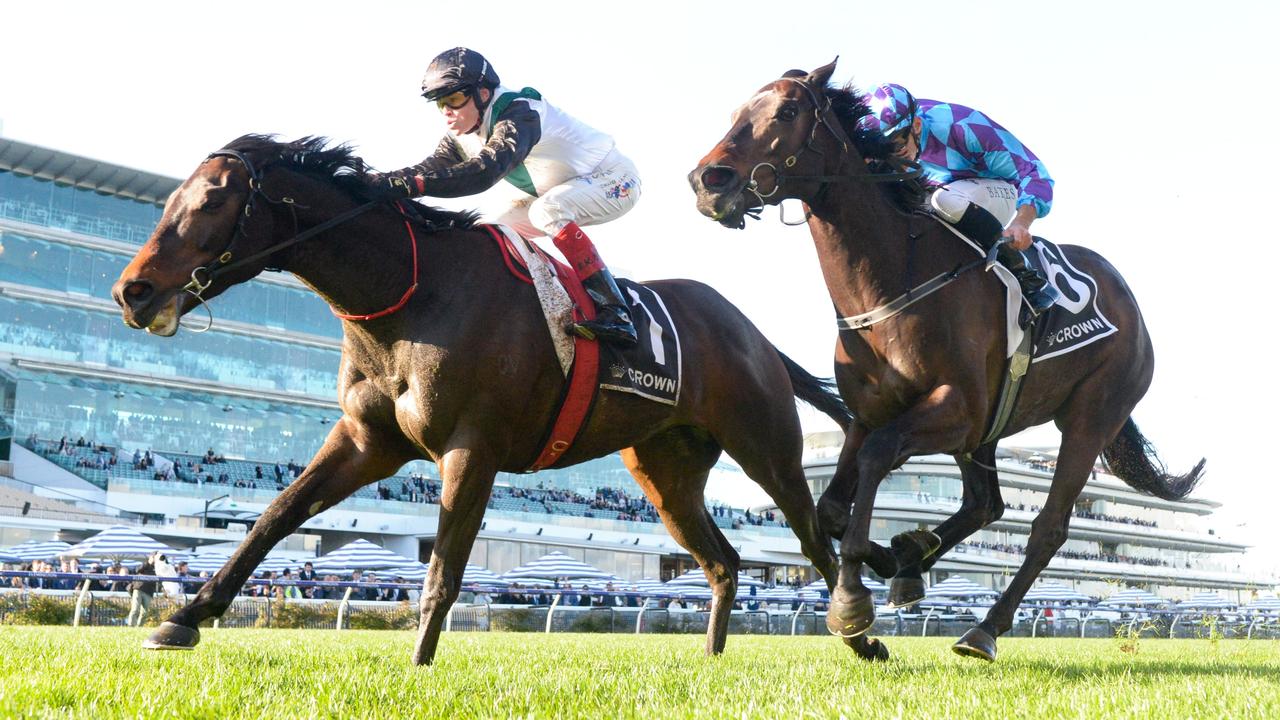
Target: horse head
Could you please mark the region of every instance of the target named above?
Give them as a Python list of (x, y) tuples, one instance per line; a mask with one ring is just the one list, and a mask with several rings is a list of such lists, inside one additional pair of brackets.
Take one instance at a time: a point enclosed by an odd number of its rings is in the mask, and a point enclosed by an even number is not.
[[(730, 228), (742, 228), (745, 214), (766, 204), (776, 204), (787, 198), (807, 199), (821, 187), (820, 178), (836, 169), (849, 145), (848, 136), (833, 116), (824, 91), (837, 63), (833, 61), (808, 73), (792, 69), (762, 88), (732, 114), (731, 127), (724, 137), (687, 176), (697, 196), (698, 211)], [(838, 151), (833, 153), (829, 147), (831, 141), (838, 143)]]
[(203, 301), (213, 298), (231, 286), (248, 280), (268, 268), (270, 257), (255, 257), (274, 238), (273, 213), (265, 210), (264, 204), (293, 204), (290, 198), (273, 199), (262, 191), (262, 176), (270, 170), (262, 160), (255, 160), (250, 150), (266, 142), (261, 136), (245, 136), (210, 154), (168, 199), (158, 225), (113, 286), (112, 297), (122, 309), (125, 324), (163, 337), (176, 334), (180, 318)]

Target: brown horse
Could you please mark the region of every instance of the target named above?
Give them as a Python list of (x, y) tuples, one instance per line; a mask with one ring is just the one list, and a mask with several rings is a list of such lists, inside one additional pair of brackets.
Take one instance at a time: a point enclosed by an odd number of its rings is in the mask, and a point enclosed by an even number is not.
[[(338, 392), (343, 415), (302, 475), (272, 502), (227, 565), (149, 638), (147, 648), (184, 648), (197, 644), (199, 623), (222, 614), (267, 552), (306, 520), (338, 503), (360, 487), (391, 475), (407, 461), (423, 458), (437, 462), (443, 482), (438, 532), (424, 589), (414, 663), (431, 663), (446, 614), (460, 591), (464, 568), (482, 520), (496, 471), (522, 472), (538, 454), (565, 382), (533, 288), (512, 276), (487, 231), (473, 226), (474, 216), (404, 203), (419, 237), (411, 241), (407, 218), (363, 179), (363, 163), (345, 147), (326, 148), (324, 138), (305, 138), (286, 145), (262, 136), (245, 136), (209, 156), (170, 198), (158, 227), (112, 288), (127, 325), (161, 335), (174, 335), (180, 317), (199, 303), (270, 268), (293, 272), (341, 314), (381, 315), (368, 320), (346, 320)], [(622, 457), (672, 535), (704, 569), (714, 593), (705, 650), (723, 651), (740, 559), (705, 508), (703, 492), (709, 471), (723, 449), (776, 501), (817, 569), (834, 584), (836, 556), (820, 529), (800, 462), (802, 442), (794, 397), (798, 396), (845, 424), (849, 411), (828, 387), (779, 353), (741, 313), (711, 288), (685, 279), (651, 283), (681, 330), (684, 378), (678, 405), (671, 407), (622, 393), (603, 393), (577, 441), (553, 467), (564, 467), (622, 449)], [(850, 645), (871, 656), (876, 647), (864, 640)]]
[[(874, 607), (858, 573), (863, 562), (891, 581), (891, 601), (898, 606), (914, 603), (924, 595), (921, 574), (952, 546), (1000, 517), (1003, 510), (994, 465), (996, 441), (984, 442), (1006, 370), (1003, 285), (975, 270), (876, 325), (839, 331), (835, 354), (837, 384), (855, 417), (830, 485), (818, 503), (823, 531), (840, 539), (841, 569), (827, 620), (830, 631), (844, 636), (866, 632), (874, 619)], [(700, 212), (730, 227), (742, 227), (744, 213), (786, 198), (802, 199), (829, 293), (841, 318), (883, 307), (923, 280), (972, 264), (976, 256), (943, 227), (917, 210), (926, 189), (893, 159), (890, 146), (879, 134), (859, 130), (858, 120), (870, 113), (865, 97), (849, 88), (828, 87), (835, 62), (809, 73), (794, 70), (764, 87), (734, 114), (730, 131), (689, 175)], [(1138, 305), (1119, 273), (1102, 257), (1084, 248), (1063, 246), (1069, 262), (1097, 279), (1100, 301), (1119, 332), (1073, 352), (1032, 365), (1002, 437), (1053, 420), (1062, 432), (1060, 453), (1047, 500), (1032, 527), (1025, 560), (984, 621), (953, 646), (958, 653), (994, 660), (997, 636), (1009, 629), (1020, 600), (1066, 538), (1071, 509), (1101, 452), (1116, 475), (1136, 489), (1170, 500), (1185, 497), (1199, 480), (1204, 461), (1184, 477), (1168, 476), (1129, 416), (1153, 378), (1153, 351)], [(905, 533), (893, 538), (892, 551), (868, 540), (876, 488), (889, 471), (916, 454), (951, 453), (961, 469), (965, 493), (960, 510), (934, 530)]]

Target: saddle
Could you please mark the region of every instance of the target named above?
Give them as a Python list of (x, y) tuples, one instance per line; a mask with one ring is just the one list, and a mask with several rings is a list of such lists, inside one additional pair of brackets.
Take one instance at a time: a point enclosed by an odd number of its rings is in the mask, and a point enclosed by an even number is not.
[(678, 331), (660, 296), (651, 288), (623, 278), (617, 278), (639, 337), (636, 346), (625, 349), (582, 338), (567, 331), (571, 323), (595, 317), (595, 307), (573, 270), (506, 226), (484, 225), (484, 229), (497, 244), (508, 269), (516, 278), (535, 287), (566, 382), (557, 416), (543, 441), (543, 450), (525, 472), (533, 472), (553, 465), (572, 445), (588, 419), (601, 389), (633, 394), (661, 404), (674, 405), (678, 402), (681, 379), (681, 351)]

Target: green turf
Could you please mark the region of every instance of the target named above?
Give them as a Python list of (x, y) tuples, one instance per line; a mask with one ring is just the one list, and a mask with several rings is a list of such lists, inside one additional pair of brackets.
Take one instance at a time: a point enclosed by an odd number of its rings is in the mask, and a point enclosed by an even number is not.
[(288, 630), (206, 630), (200, 648), (188, 653), (143, 652), (139, 646), (146, 631), (108, 628), (0, 627), (0, 713), (5, 716), (274, 718), (499, 717), (709, 717), (1036, 718), (1280, 718), (1280, 641), (1141, 640), (1133, 653), (1117, 640), (1003, 639), (996, 664), (962, 658), (949, 651), (950, 639), (886, 638), (895, 657), (887, 664), (863, 664), (831, 637), (730, 636), (727, 654), (716, 659), (701, 656), (702, 637), (491, 633), (445, 634), (435, 667), (415, 668), (408, 664), (413, 636), (408, 632)]

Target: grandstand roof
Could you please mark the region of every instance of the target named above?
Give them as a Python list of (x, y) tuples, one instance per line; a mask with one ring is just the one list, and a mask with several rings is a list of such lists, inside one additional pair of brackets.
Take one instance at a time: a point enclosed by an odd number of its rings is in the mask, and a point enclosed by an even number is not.
[(138, 170), (65, 152), (41, 147), (5, 138), (0, 138), (0, 169), (93, 191), (105, 195), (113, 195), (138, 201), (161, 205), (182, 182), (177, 179)]

